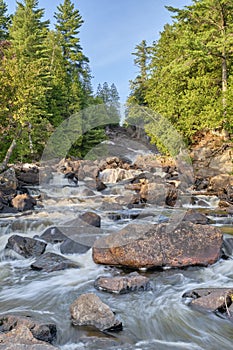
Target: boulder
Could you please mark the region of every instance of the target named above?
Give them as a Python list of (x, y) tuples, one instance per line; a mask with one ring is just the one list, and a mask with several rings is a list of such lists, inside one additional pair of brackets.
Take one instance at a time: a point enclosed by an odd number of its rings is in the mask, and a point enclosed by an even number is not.
[(43, 254), (46, 248), (47, 244), (38, 240), (32, 238), (20, 236), (18, 235), (12, 235), (8, 240), (5, 249), (11, 249), (15, 251), (17, 253), (25, 257), (25, 258), (41, 256), (39, 255)]
[(202, 289), (195, 289), (191, 291), (184, 293), (183, 298), (191, 298), (189, 305), (203, 311), (209, 311), (222, 314), (229, 317), (233, 317), (233, 310), (232, 306), (233, 296), (233, 288), (204, 288)]
[(140, 225), (132, 224), (125, 227), (121, 230), (106, 237), (102, 237), (96, 240), (93, 249), (93, 259), (95, 263), (100, 264), (123, 266), (131, 268), (138, 268), (173, 267), (181, 267), (197, 265), (204, 266), (215, 263), (220, 258), (223, 239), (221, 231), (215, 227), (209, 226), (205, 226), (188, 222), (181, 222), (173, 227), (171, 223), (163, 223), (155, 225)]
[(1, 315), (0, 318), (0, 332), (4, 333), (9, 332), (14, 329), (21, 327), (24, 327), (28, 329), (31, 333), (34, 338), (45, 342), (51, 343), (56, 340), (57, 332), (56, 325), (52, 323), (41, 323), (32, 319), (31, 317), (27, 317), (14, 315), (10, 314), (5, 314), (7, 315)]
[(32, 210), (36, 204), (37, 203), (35, 199), (29, 195), (25, 193), (24, 194), (20, 194), (16, 195), (17, 196), (12, 199), (12, 206), (18, 210), (19, 211), (21, 211)]
[(150, 183), (146, 182), (141, 186), (140, 193), (139, 191), (141, 201), (156, 205), (163, 206), (165, 205), (167, 196), (168, 196), (170, 185), (163, 183), (160, 181), (156, 183)]
[(10, 190), (16, 190), (18, 185), (18, 182), (16, 177), (15, 170), (12, 168), (10, 168), (0, 174), (0, 190), (4, 192)]
[(0, 350), (58, 350), (58, 348), (53, 346), (50, 344), (46, 343), (46, 342), (35, 339), (32, 333), (26, 326), (20, 325), (19, 327), (15, 328), (10, 331), (6, 333), (1, 333), (0, 336)]
[(97, 214), (93, 212), (85, 212), (85, 213), (80, 215), (79, 217), (85, 222), (89, 225), (95, 226), (96, 227), (100, 227), (101, 225), (101, 217)]
[(215, 176), (210, 179), (209, 188), (211, 190), (215, 192), (223, 191), (225, 188), (225, 191), (228, 187), (232, 187), (233, 185), (233, 175), (225, 174), (221, 174)]
[(31, 264), (31, 268), (35, 270), (40, 270), (46, 272), (50, 272), (62, 270), (69, 268), (79, 268), (78, 264), (62, 256), (54, 253), (48, 252), (47, 252), (37, 259), (35, 262)]
[(122, 330), (122, 323), (118, 321), (108, 305), (104, 304), (98, 296), (93, 293), (81, 294), (75, 301), (74, 301), (70, 307), (71, 318), (74, 325), (83, 326), (93, 326), (102, 331), (118, 331)]
[(150, 282), (150, 280), (146, 277), (142, 276), (136, 272), (134, 272), (126, 276), (108, 277), (101, 276), (97, 278), (94, 284), (95, 288), (99, 290), (108, 292), (112, 293), (123, 294), (136, 291), (146, 291), (151, 289)]
[(96, 181), (96, 190), (100, 192), (106, 189), (107, 187), (97, 176)]
[(79, 243), (75, 241), (68, 238), (60, 245), (60, 250), (62, 254), (82, 254), (87, 252), (90, 248), (90, 247)]
[(51, 226), (53, 227), (48, 227), (42, 234), (40, 237), (40, 238), (48, 243), (54, 244), (62, 242), (66, 240), (67, 238), (68, 237), (64, 234), (63, 234), (61, 230), (55, 226)]
[(200, 224), (205, 225), (209, 223), (210, 223), (211, 220), (204, 214), (203, 214), (192, 209), (191, 209), (187, 211), (183, 219), (184, 221), (188, 221), (193, 223), (196, 224)]

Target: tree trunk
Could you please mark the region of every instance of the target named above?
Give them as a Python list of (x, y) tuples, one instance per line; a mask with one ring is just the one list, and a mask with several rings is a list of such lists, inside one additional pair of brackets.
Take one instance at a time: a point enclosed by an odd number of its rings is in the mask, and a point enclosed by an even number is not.
[(3, 172), (6, 168), (10, 158), (16, 146), (16, 142), (14, 138), (10, 146), (7, 151), (6, 155), (3, 161), (0, 165), (0, 172)]

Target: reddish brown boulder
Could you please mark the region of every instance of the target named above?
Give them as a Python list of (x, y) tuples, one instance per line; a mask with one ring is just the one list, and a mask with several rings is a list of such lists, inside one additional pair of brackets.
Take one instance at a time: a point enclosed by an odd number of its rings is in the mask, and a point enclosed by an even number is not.
[(196, 265), (206, 266), (212, 264), (218, 260), (221, 254), (221, 250), (223, 239), (221, 231), (215, 227), (209, 226), (205, 226), (188, 222), (182, 222), (174, 228), (171, 223), (164, 223), (156, 225), (128, 225), (120, 231), (112, 234), (106, 237), (99, 238), (95, 243), (93, 249), (93, 259), (95, 263), (102, 264), (122, 266), (133, 268), (148, 268), (168, 266), (171, 267), (180, 267)]

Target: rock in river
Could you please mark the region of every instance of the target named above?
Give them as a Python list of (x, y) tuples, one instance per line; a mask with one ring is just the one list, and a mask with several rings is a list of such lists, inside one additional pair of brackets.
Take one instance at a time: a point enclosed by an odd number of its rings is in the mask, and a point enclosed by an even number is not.
[(8, 240), (8, 241), (5, 248), (14, 250), (17, 253), (25, 257), (26, 258), (32, 257), (39, 256), (44, 253), (44, 252), (46, 248), (47, 244), (38, 240), (27, 237), (23, 237), (18, 235), (12, 235)]
[(102, 331), (118, 331), (122, 330), (122, 323), (118, 321), (108, 305), (104, 304), (98, 296), (93, 293), (86, 293), (88, 294), (83, 294), (78, 297), (73, 303), (70, 307), (70, 311), (72, 319), (72, 324), (80, 326), (93, 326)]
[[(29, 317), (18, 316), (9, 314), (7, 315), (0, 315), (0, 330), (1, 334), (0, 339), (1, 344), (10, 343), (15, 345), (12, 349), (18, 349), (16, 345), (28, 345), (25, 349), (34, 349), (33, 345), (37, 344), (44, 345), (44, 349), (55, 349), (52, 347), (45, 347), (48, 345), (45, 343), (51, 343), (56, 340), (57, 332), (56, 325), (52, 323), (40, 323), (36, 321)], [(41, 350), (43, 346), (37, 348)], [(6, 347), (2, 349), (8, 349), (8, 347)], [(2, 348), (0, 344), (0, 350)], [(31, 344), (32, 348), (29, 347)], [(22, 350), (24, 347), (22, 346)]]
[(126, 276), (106, 277), (102, 276), (98, 277), (94, 284), (96, 289), (106, 291), (106, 292), (122, 294), (131, 292), (136, 291), (147, 290), (151, 289), (150, 282), (150, 280), (146, 277), (142, 276), (136, 272), (134, 272)]
[(184, 293), (183, 298), (191, 298), (189, 305), (203, 311), (209, 311), (226, 316), (232, 318), (233, 314), (233, 288), (204, 288), (202, 289), (195, 289), (191, 291)]
[(196, 265), (206, 266), (214, 263), (220, 258), (223, 239), (221, 231), (215, 227), (205, 225), (193, 224), (189, 222), (182, 222), (173, 229), (170, 223), (163, 223), (156, 225), (139, 225), (133, 224), (127, 226), (121, 230), (106, 237), (102, 237), (96, 240), (93, 249), (93, 259), (95, 263), (101, 264), (123, 266), (134, 268), (173, 267), (182, 267)]
[(67, 269), (68, 268), (79, 268), (78, 264), (60, 255), (53, 253), (47, 252), (38, 258), (35, 262), (31, 264), (31, 268), (35, 270), (41, 270), (46, 272), (50, 272)]

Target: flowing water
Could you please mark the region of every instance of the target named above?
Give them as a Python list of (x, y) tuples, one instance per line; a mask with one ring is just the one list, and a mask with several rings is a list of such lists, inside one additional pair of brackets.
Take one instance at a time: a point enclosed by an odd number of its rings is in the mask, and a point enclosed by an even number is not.
[[(118, 230), (131, 222), (144, 223), (166, 221), (172, 210), (161, 208), (157, 208), (150, 205), (144, 208), (132, 209), (113, 209), (114, 198), (122, 193), (120, 185), (115, 185), (115, 189), (107, 190), (101, 194), (95, 191), (95, 196), (89, 197), (82, 195), (85, 184), (81, 182), (79, 187), (69, 186), (67, 180), (55, 173), (50, 187), (43, 191), (42, 205), (34, 211), (12, 217), (6, 215), (1, 217), (0, 222), (1, 235), (0, 240), (1, 256), (0, 281), (0, 307), (1, 313), (9, 313), (32, 316), (38, 320), (56, 323), (58, 331), (57, 347), (62, 350), (102, 349), (139, 350), (172, 350), (176, 349), (199, 350), (226, 350), (233, 349), (233, 324), (228, 320), (222, 319), (211, 313), (201, 313), (190, 308), (182, 298), (183, 293), (193, 288), (220, 287), (233, 287), (233, 260), (221, 260), (213, 265), (206, 268), (169, 269), (159, 271), (141, 272), (151, 279), (152, 290), (145, 292), (137, 292), (129, 294), (117, 295), (96, 291), (93, 285), (95, 279), (102, 274), (111, 275), (112, 271), (109, 267), (99, 266), (93, 262), (91, 249), (85, 254), (64, 255), (81, 265), (81, 269), (71, 269), (49, 273), (31, 270), (30, 265), (35, 259), (26, 259), (19, 256), (5, 256), (4, 247), (10, 235), (15, 234), (26, 235), (30, 237), (41, 234), (48, 226), (57, 225), (66, 228), (66, 232), (72, 239), (76, 229), (79, 234), (78, 240), (84, 243), (88, 241), (93, 242), (96, 237)], [(69, 308), (72, 303), (81, 293), (94, 292), (106, 303), (111, 307), (123, 324), (123, 331), (118, 333), (104, 334), (92, 329), (75, 327), (71, 326)], [(101, 216), (102, 224), (100, 229), (86, 230), (80, 231), (75, 225), (75, 220), (79, 214), (87, 210), (94, 211)], [(213, 208), (217, 206), (217, 198), (206, 197), (197, 199), (194, 207), (199, 208), (204, 207), (209, 209), (209, 217), (215, 220), (215, 224), (232, 230), (232, 217), (215, 217), (211, 213)], [(59, 245), (48, 245), (47, 250), (59, 253)], [(30, 192), (36, 196), (40, 189), (33, 188)], [(113, 269), (114, 273), (121, 272), (117, 269)], [(73, 220), (71, 225), (66, 223)]]

